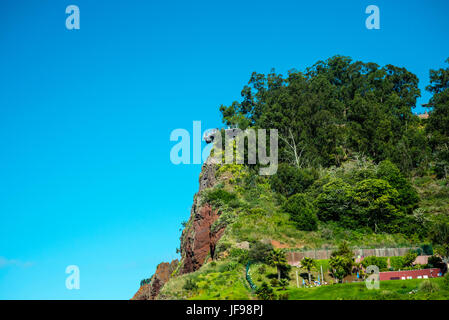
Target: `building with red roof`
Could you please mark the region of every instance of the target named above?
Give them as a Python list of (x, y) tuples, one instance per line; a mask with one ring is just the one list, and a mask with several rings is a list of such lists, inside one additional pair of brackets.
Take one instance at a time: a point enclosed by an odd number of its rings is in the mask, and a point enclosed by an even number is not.
[(396, 271), (384, 272), (380, 272), (379, 276), (381, 281), (388, 280), (395, 280), (418, 279), (424, 279), (440, 277), (442, 276), (442, 271), (437, 268), (431, 268), (429, 269), (412, 270)]

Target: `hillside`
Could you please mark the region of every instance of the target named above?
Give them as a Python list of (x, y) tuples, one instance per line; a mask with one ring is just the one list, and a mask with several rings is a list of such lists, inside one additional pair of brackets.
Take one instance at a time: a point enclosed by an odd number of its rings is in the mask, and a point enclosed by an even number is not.
[[(216, 165), (207, 162), (203, 167), (200, 177), (200, 190), (195, 196), (190, 219), (185, 226), (181, 239), (181, 261), (173, 269), (168, 281), (167, 271), (162, 273), (159, 266), (152, 284), (149, 289), (153, 293), (151, 298), (164, 299), (253, 299), (257, 297), (245, 277), (245, 267), (249, 259), (250, 247), (258, 242), (270, 244), (275, 248), (283, 248), (286, 252), (296, 250), (330, 248), (334, 248), (346, 240), (351, 247), (381, 248), (419, 247), (427, 240), (416, 233), (409, 234), (393, 233), (378, 233), (341, 227), (332, 222), (319, 224), (316, 231), (303, 231), (298, 229), (295, 223), (283, 209), (283, 197), (272, 190), (270, 182), (273, 178), (251, 174), (251, 170), (242, 165)], [(448, 214), (448, 202), (440, 199), (446, 199), (449, 193), (449, 186), (442, 181), (429, 176), (413, 180), (413, 186), (417, 189), (421, 199), (420, 213), (428, 220), (439, 214)], [(355, 174), (370, 165), (377, 169), (373, 164), (362, 164), (350, 160), (344, 167), (320, 171), (314, 184), (309, 187), (310, 196), (314, 197), (315, 190), (332, 176), (336, 177)], [(252, 266), (255, 274), (260, 274), (253, 280), (259, 285), (265, 281), (269, 282), (277, 269), (269, 265), (257, 264)], [(293, 290), (296, 284), (294, 272), (289, 270), (289, 281), (292, 298), (307, 298), (308, 294)], [(135, 298), (146, 298), (147, 294), (137, 293)], [(165, 274), (162, 283), (159, 279), (161, 273)], [(147, 284), (141, 291), (145, 293), (148, 289)], [(373, 293), (372, 298), (381, 297)], [(403, 296), (412, 298), (417, 296)], [(322, 298), (328, 297), (325, 293)]]
[[(264, 165), (225, 163), (216, 138), (212, 154), (203, 166), (199, 180), (199, 190), (194, 198), (189, 220), (183, 226), (180, 248), (181, 259), (170, 264), (161, 264), (153, 277), (135, 295), (135, 299), (421, 299), (448, 297), (449, 278), (381, 282), (381, 290), (369, 291), (362, 282), (368, 265), (377, 265), (381, 271), (412, 270), (435, 268), (445, 272), (449, 254), (449, 153), (447, 148), (449, 141), (449, 69), (431, 72), (432, 110), (424, 120), (411, 112), (420, 93), (416, 76), (405, 69), (389, 65), (382, 67), (372, 63), (353, 62), (350, 58), (337, 56), (318, 63), (304, 72), (291, 72), (286, 79), (274, 73), (267, 75), (253, 74), (248, 85), (242, 89), (243, 101), (220, 107), (225, 123), (245, 130), (253, 128), (276, 128), (279, 133), (279, 163), (275, 175), (261, 175), (259, 169)], [(236, 152), (237, 141), (232, 141), (223, 148)], [(416, 256), (424, 256), (422, 263)], [(216, 133), (221, 137), (226, 131)]]

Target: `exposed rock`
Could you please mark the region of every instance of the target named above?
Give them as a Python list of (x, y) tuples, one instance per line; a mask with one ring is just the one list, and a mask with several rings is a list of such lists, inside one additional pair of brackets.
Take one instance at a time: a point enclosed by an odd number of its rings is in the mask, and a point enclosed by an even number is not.
[[(211, 229), (213, 224), (220, 216), (218, 209), (213, 209), (209, 203), (202, 203), (201, 195), (201, 191), (213, 187), (216, 183), (216, 176), (217, 165), (213, 157), (209, 157), (203, 165), (200, 176), (199, 183), (199, 191), (195, 196), (191, 211), (190, 219), (182, 233), (180, 250), (182, 259), (179, 268), (179, 274), (189, 273), (198, 270), (204, 263), (208, 257), (213, 259), (215, 255), (215, 248), (218, 241), (224, 233), (225, 227)], [(163, 285), (169, 280), (170, 276), (177, 266), (178, 262), (176, 259), (176, 263), (162, 263), (158, 265), (156, 272), (151, 279), (150, 284), (141, 286), (132, 299), (137, 300), (152, 300), (156, 299)]]
[(214, 186), (216, 182), (215, 173), (216, 175), (216, 166), (213, 162), (213, 158), (209, 157), (207, 161), (203, 164), (199, 180), (199, 192), (207, 188), (210, 188)]
[[(215, 254), (215, 248), (224, 231), (224, 227), (217, 230), (212, 230), (213, 223), (218, 219), (220, 214), (217, 209), (213, 209), (211, 205), (207, 203), (202, 203), (198, 192), (195, 197), (191, 212), (191, 216), (188, 225), (183, 231), (181, 239), (181, 255), (182, 257), (180, 270), (180, 274), (190, 273), (199, 269), (204, 263), (207, 257), (214, 258)], [(217, 166), (213, 162), (211, 156), (203, 166), (199, 182), (200, 186), (199, 191), (203, 191), (204, 189), (213, 187), (216, 183), (215, 175)]]
[(237, 242), (235, 245), (235, 247), (241, 249), (245, 250), (249, 250), (250, 248), (250, 243), (248, 241), (245, 241), (241, 242)]
[(142, 285), (133, 297), (132, 300), (152, 300), (156, 299), (157, 295), (158, 295), (160, 290), (163, 286), (170, 278), (171, 275), (176, 268), (178, 264), (177, 258), (170, 263), (165, 262), (161, 263), (157, 266), (155, 274), (151, 278), (150, 284)]
[(209, 204), (205, 204), (196, 210), (195, 211), (196, 206), (193, 206), (192, 211), (193, 223), (183, 231), (181, 246), (181, 254), (183, 258), (180, 273), (183, 274), (192, 272), (198, 270), (205, 261), (208, 256), (214, 259), (216, 244), (221, 237), (224, 231), (224, 228), (219, 229), (212, 232), (211, 227), (214, 222), (219, 218), (218, 210), (212, 208)]

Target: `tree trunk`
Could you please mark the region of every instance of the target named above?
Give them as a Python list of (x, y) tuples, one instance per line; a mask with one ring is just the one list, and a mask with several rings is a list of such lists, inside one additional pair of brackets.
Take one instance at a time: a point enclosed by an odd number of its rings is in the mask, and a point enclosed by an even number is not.
[(281, 271), (279, 267), (277, 268), (278, 274), (278, 281), (282, 280), (281, 279)]
[(311, 283), (311, 275), (309, 270), (308, 274), (309, 282), (309, 286)]

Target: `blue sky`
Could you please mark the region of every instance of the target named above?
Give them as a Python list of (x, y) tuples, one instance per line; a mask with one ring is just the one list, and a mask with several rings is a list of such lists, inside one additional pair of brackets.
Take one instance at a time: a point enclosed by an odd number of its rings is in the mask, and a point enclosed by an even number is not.
[[(283, 73), (292, 68), (302, 70), (317, 61), (338, 54), (350, 56), (357, 60), (402, 66), (417, 74), (423, 94), (420, 104), (430, 99), (424, 89), (428, 82), (429, 69), (442, 67), (449, 54), (449, 3), (445, 1), (326, 1), (141, 1), (11, 1), (0, 3), (0, 299), (129, 299), (138, 288), (140, 280), (150, 276), (158, 263), (176, 258), (181, 222), (189, 218), (193, 195), (197, 191), (200, 165), (172, 165), (169, 156), (171, 147), (176, 143), (169, 141), (170, 132), (178, 127), (191, 131), (193, 120), (202, 121), (203, 129), (220, 126), (219, 106), (240, 98), (240, 91), (253, 71), (268, 73), (272, 67)], [(71, 4), (80, 6), (81, 30), (67, 30), (65, 8)], [(367, 30), (365, 8), (371, 4), (380, 6), (381, 30)], [(80, 290), (67, 290), (65, 268), (72, 263), (80, 267)]]

